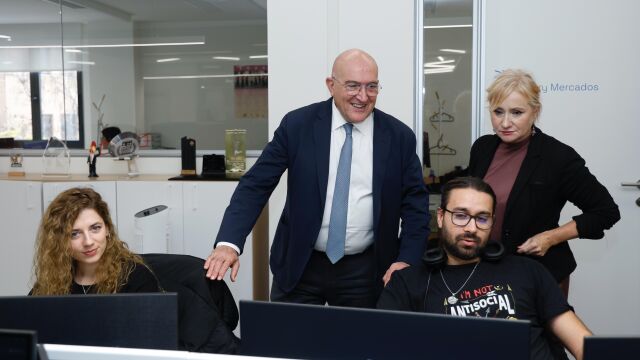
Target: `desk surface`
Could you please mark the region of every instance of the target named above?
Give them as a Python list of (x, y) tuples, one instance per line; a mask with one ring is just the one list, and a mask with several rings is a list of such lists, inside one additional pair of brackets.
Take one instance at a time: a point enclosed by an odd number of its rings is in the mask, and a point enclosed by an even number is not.
[(125, 175), (107, 174), (101, 175), (96, 178), (91, 178), (84, 174), (71, 174), (67, 176), (45, 176), (41, 173), (27, 173), (23, 176), (9, 176), (8, 173), (0, 173), (0, 180), (27, 181), (56, 182), (89, 182), (112, 181), (165, 181), (176, 175), (174, 174), (157, 174), (141, 175), (133, 177)]
[(47, 344), (43, 344), (49, 360), (84, 360), (88, 359), (97, 360), (156, 360), (180, 360), (184, 359), (205, 360), (255, 360), (276, 359), (278, 358), (272, 358), (232, 355), (201, 353), (182, 351), (141, 349), (129, 348), (121, 348), (86, 346)]
[[(105, 174), (95, 178), (91, 178), (84, 174), (71, 174), (67, 176), (46, 176), (41, 173), (27, 173), (23, 176), (9, 176), (8, 173), (0, 173), (0, 180), (21, 181), (57, 182), (90, 182), (113, 181), (166, 181), (177, 176), (179, 174), (143, 174), (136, 176), (130, 176), (119, 174)], [(180, 181), (204, 181), (208, 182), (223, 181), (237, 181), (241, 174), (237, 175), (229, 175), (228, 178), (218, 179), (201, 179), (189, 180), (191, 179), (177, 180)]]

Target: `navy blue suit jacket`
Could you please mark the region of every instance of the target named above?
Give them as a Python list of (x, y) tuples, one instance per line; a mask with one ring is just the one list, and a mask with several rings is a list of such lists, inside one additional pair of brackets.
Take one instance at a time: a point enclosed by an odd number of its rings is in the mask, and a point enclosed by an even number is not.
[[(242, 249), (246, 238), (284, 171), (288, 170), (286, 203), (279, 221), (271, 249), (270, 264), (275, 280), (286, 293), (296, 286), (312, 253), (321, 225), (325, 205), (329, 168), (330, 141), (333, 98), (326, 101), (310, 105), (293, 111), (287, 114), (274, 134), (273, 140), (268, 144), (257, 161), (241, 179), (226, 210), (216, 241), (230, 242)], [(416, 139), (411, 129), (400, 121), (374, 108), (373, 157), (373, 203), (374, 245), (377, 273), (381, 291), (383, 274), (393, 262), (402, 261), (412, 264), (418, 262), (422, 257), (429, 232), (428, 198), (422, 175), (422, 168), (416, 153)], [(399, 235), (400, 218), (402, 227)]]

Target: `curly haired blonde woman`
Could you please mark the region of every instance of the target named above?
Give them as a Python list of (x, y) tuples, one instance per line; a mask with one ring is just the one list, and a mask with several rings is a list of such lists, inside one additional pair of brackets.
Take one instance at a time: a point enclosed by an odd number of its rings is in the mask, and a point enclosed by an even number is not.
[(98, 193), (89, 188), (73, 188), (59, 194), (48, 207), (41, 222), (38, 234), (34, 268), (35, 282), (31, 295), (96, 294), (144, 292), (156, 292), (160, 291), (157, 279), (139, 256), (131, 252), (123, 241), (119, 239), (111, 219), (107, 205)]

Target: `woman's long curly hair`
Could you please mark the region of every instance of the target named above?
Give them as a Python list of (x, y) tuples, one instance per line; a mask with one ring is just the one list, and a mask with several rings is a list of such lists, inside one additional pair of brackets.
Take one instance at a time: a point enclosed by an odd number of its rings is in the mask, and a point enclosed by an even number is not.
[(82, 211), (86, 209), (92, 209), (97, 212), (104, 222), (107, 232), (106, 248), (96, 269), (96, 280), (95, 289), (97, 293), (115, 293), (126, 283), (136, 263), (145, 265), (141, 257), (131, 252), (126, 245), (118, 236), (110, 215), (108, 206), (97, 192), (90, 188), (83, 188), (77, 187), (65, 191), (59, 194), (48, 207), (43, 217), (38, 231), (34, 264), (35, 283), (32, 291), (32, 295), (61, 295), (70, 293), (77, 264), (72, 255), (70, 242), (73, 225)]

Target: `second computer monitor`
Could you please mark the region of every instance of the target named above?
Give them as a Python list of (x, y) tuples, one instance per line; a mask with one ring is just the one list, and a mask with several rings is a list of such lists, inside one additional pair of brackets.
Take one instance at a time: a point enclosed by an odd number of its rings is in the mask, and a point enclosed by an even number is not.
[(173, 293), (159, 294), (72, 295), (60, 296), (34, 296), (0, 297), (0, 328), (13, 329), (36, 330), (39, 343), (104, 346), (176, 350), (178, 344), (177, 295)]
[(529, 359), (530, 325), (528, 321), (493, 319), (367, 309), (361, 309), (294, 304), (240, 301), (241, 338), (241, 354), (246, 355), (308, 359), (495, 359)]

